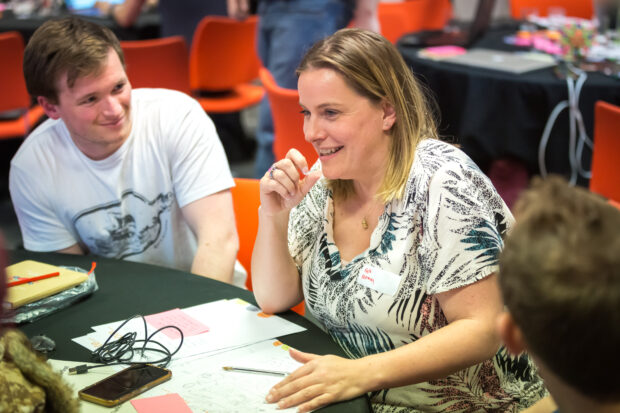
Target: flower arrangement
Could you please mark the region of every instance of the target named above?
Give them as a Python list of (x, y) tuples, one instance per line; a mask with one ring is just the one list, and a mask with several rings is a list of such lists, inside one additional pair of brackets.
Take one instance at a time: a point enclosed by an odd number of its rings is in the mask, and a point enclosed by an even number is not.
[(592, 44), (594, 37), (594, 27), (590, 24), (586, 24), (583, 22), (575, 22), (571, 23), (568, 23), (559, 29), (559, 41), (562, 48), (563, 56), (566, 61), (575, 61), (582, 60), (586, 55)]

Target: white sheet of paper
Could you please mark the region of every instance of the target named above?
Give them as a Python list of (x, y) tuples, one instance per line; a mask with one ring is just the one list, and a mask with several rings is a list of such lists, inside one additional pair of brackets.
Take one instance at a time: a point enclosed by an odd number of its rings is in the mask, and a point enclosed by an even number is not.
[[(201, 355), (173, 361), (168, 367), (172, 372), (172, 379), (157, 386), (144, 393), (136, 398), (149, 397), (177, 392), (195, 413), (202, 413), (206, 411), (210, 413), (259, 412), (295, 412), (295, 408), (278, 410), (276, 404), (267, 404), (264, 399), (271, 387), (284, 378), (280, 376), (225, 371), (221, 367), (228, 366), (246, 367), (291, 372), (302, 365), (289, 356), (287, 346), (273, 340), (268, 340), (210, 356)], [(76, 393), (80, 389), (114, 373), (121, 369), (110, 366), (92, 370), (82, 375), (73, 375), (63, 374), (66, 381), (73, 385)], [(82, 413), (136, 413), (130, 403), (126, 402), (115, 408), (106, 408), (82, 400)], [(66, 367), (71, 367), (84, 363), (71, 361), (49, 360), (54, 368), (59, 371)]]
[[(264, 314), (256, 307), (240, 299), (220, 300), (183, 309), (184, 312), (207, 326), (210, 330), (205, 333), (185, 338), (179, 352), (173, 358), (178, 359), (204, 353), (216, 352), (225, 349), (247, 345), (273, 338), (304, 331), (304, 328), (277, 316)], [(100, 346), (122, 322), (114, 322), (92, 327), (95, 331), (84, 336), (74, 338), (73, 341), (92, 351)], [(133, 319), (115, 335), (120, 336), (128, 331), (136, 331), (139, 339), (144, 337), (144, 327), (141, 319)], [(157, 334), (154, 338), (172, 351), (177, 348), (179, 341), (171, 339), (162, 334)], [(148, 335), (156, 330), (148, 325)]]

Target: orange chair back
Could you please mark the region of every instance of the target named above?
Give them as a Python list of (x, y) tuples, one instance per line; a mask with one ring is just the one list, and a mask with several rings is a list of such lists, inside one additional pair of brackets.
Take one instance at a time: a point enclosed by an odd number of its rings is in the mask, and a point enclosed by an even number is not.
[(305, 140), (303, 130), (303, 116), (300, 112), (299, 97), (297, 90), (283, 88), (277, 85), (270, 72), (265, 68), (261, 68), (259, 72), (261, 81), (267, 92), (272, 114), (274, 127), (274, 138), (273, 149), (276, 160), (283, 159), (291, 148), (299, 150), (306, 159), (310, 168), (316, 162), (318, 156), (312, 145)]
[[(255, 179), (235, 178), (235, 186), (231, 190), (239, 240), (240, 245), (237, 257), (239, 261), (245, 268), (248, 274), (246, 282), (246, 287), (252, 292), (251, 269), (251, 259), (258, 228), (258, 210), (260, 203), (259, 180)], [(302, 315), (305, 313), (305, 303), (302, 302), (291, 309)]]
[(510, 0), (510, 7), (512, 18), (519, 19), (527, 17), (523, 15), (526, 10), (533, 10), (535, 9), (540, 16), (547, 16), (550, 7), (560, 7), (564, 9), (566, 16), (577, 17), (588, 19), (592, 18), (594, 12), (592, 0)]
[(257, 16), (252, 16), (242, 21), (219, 16), (205, 16), (195, 30), (190, 53), (190, 85), (193, 90), (220, 91), (232, 90), (238, 84), (248, 82), (258, 77), (259, 60), (256, 51), (256, 36)]
[(133, 88), (164, 88), (176, 90), (190, 94), (189, 71), (188, 52), (185, 40), (182, 36), (173, 36), (165, 38), (130, 41), (122, 41), (121, 45), (125, 58), (127, 74)]
[(0, 139), (25, 137), (31, 129), (44, 115), (43, 109), (38, 105), (31, 106), (31, 102), (22, 71), (24, 47), (23, 38), (19, 32), (0, 33), (0, 55), (2, 59), (0, 66), (0, 112), (10, 113), (11, 117), (0, 121)]
[(0, 53), (3, 62), (0, 66), (0, 112), (21, 109), (25, 111), (30, 105), (30, 98), (26, 88), (22, 70), (24, 46), (23, 38), (19, 32), (7, 32), (5, 33), (0, 33)]
[(620, 159), (620, 141), (618, 133), (620, 129), (620, 107), (605, 102), (599, 101), (595, 107), (594, 142), (591, 171), (592, 173), (589, 186), (591, 191), (598, 193), (613, 201), (620, 202), (620, 169), (618, 166), (618, 159)]
[(235, 186), (231, 189), (233, 200), (233, 204), (240, 244), (237, 259), (245, 268), (248, 274), (246, 285), (249, 290), (252, 290), (251, 275), (251, 259), (254, 243), (258, 228), (258, 207), (260, 206), (259, 187), (259, 180), (255, 179), (251, 179), (235, 178)]
[(377, 11), (382, 35), (395, 44), (400, 37), (407, 33), (424, 30), (440, 30), (445, 26), (452, 15), (452, 8), (450, 0), (410, 0), (396, 3), (388, 2), (379, 2)]

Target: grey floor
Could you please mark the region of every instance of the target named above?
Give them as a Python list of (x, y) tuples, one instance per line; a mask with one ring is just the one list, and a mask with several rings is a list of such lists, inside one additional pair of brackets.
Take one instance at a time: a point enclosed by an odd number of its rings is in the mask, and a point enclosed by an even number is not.
[[(19, 144), (18, 140), (12, 140), (12, 142), (6, 141), (0, 141), (1, 161), (3, 165), (3, 169), (1, 175), (2, 182), (0, 184), (0, 229), (5, 241), (5, 247), (8, 249), (21, 249), (23, 244), (19, 227), (12, 205), (8, 191), (8, 165)], [(241, 117), (242, 125), (247, 136), (253, 139), (255, 135), (257, 112), (257, 106), (244, 111)], [(252, 160), (230, 163), (231, 171), (234, 177), (251, 178), (254, 174), (254, 161)]]

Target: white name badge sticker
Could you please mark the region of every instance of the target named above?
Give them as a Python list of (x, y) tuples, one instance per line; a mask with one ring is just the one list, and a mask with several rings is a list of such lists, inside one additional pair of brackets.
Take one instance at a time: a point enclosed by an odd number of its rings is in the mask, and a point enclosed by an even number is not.
[(396, 292), (400, 283), (401, 279), (398, 275), (375, 267), (365, 266), (360, 270), (357, 280), (358, 283), (381, 293), (393, 296)]

